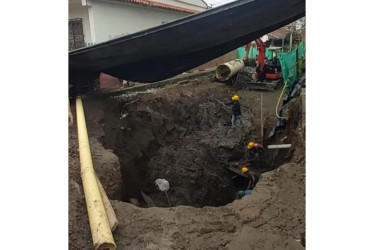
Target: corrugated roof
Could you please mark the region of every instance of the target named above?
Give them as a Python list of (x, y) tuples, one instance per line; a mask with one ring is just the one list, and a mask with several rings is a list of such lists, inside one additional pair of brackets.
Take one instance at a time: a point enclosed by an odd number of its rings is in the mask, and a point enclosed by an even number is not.
[(272, 32), (267, 34), (270, 40), (271, 39), (282, 39), (286, 37), (289, 33), (290, 31), (288, 26), (284, 26), (286, 27), (283, 27)]
[(126, 2), (138, 4), (142, 5), (147, 6), (158, 8), (173, 10), (182, 12), (191, 13), (195, 13), (199, 12), (199, 11), (181, 7), (163, 3), (158, 2), (149, 0), (116, 0), (122, 2)]

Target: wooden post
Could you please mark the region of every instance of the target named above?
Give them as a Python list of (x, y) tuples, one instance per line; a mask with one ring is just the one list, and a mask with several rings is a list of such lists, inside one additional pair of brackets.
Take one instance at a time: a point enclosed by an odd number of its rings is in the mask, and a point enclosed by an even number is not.
[(168, 195), (167, 191), (165, 191), (166, 196), (168, 201), (169, 207), (171, 207), (171, 205)]
[(261, 92), (260, 111), (261, 126), (261, 144), (263, 144), (263, 93)]

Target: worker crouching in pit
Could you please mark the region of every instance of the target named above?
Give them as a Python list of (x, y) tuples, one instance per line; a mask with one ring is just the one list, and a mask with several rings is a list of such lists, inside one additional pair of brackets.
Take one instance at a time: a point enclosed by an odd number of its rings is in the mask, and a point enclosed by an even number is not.
[(247, 167), (245, 166), (244, 165), (241, 169), (241, 173), (247, 178), (248, 178), (248, 185), (245, 190), (239, 190), (237, 194), (237, 198), (240, 199), (244, 196), (247, 195), (251, 194), (253, 189), (254, 189), (260, 178), (260, 176), (254, 173), (251, 173)]
[(264, 148), (261, 144), (250, 141), (246, 147), (246, 151), (242, 161), (236, 166), (243, 166), (241, 169), (242, 177), (238, 176), (233, 177), (233, 183), (236, 187), (240, 186), (241, 189), (244, 189), (243, 184), (244, 181), (243, 178), (244, 177), (248, 179), (248, 184), (245, 190), (240, 190), (237, 194), (237, 198), (239, 199), (246, 195), (250, 194), (259, 180), (260, 176), (254, 173), (250, 172), (247, 166), (250, 164), (252, 168), (261, 168), (262, 164), (262, 157), (264, 154)]
[(259, 180), (259, 176), (257, 174), (249, 172), (248, 168), (245, 165), (241, 170), (242, 174), (246, 176), (247, 177), (249, 181), (247, 189), (252, 190), (253, 190), (255, 186)]
[(243, 156), (240, 161), (235, 164), (236, 166), (237, 167), (245, 165), (247, 166), (251, 165), (251, 167), (261, 168), (261, 167), (264, 163), (264, 155), (265, 151), (263, 146), (261, 144), (250, 141), (247, 145)]
[(261, 144), (257, 143), (251, 141), (251, 142), (248, 143), (244, 158), (245, 164), (250, 162), (253, 161), (260, 160), (264, 154), (264, 148)]

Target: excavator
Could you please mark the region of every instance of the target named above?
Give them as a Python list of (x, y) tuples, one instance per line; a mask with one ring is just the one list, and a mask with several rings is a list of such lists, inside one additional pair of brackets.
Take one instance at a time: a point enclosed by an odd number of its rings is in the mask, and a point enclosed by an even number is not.
[[(282, 81), (282, 72), (280, 62), (276, 55), (283, 47), (267, 47), (262, 38), (259, 38), (245, 46), (245, 56), (241, 59), (236, 59), (222, 64), (217, 67), (215, 77), (214, 79), (223, 82), (230, 83), (229, 78), (233, 86), (239, 85), (245, 88), (259, 90), (275, 90), (280, 82)], [(256, 44), (258, 52), (257, 59), (251, 58), (249, 60), (248, 55), (252, 45)], [(271, 52), (273, 58), (267, 60), (265, 55), (266, 49)]]
[[(255, 78), (257, 82), (261, 82), (268, 81), (268, 82), (277, 81), (282, 78), (281, 66), (278, 58), (276, 57), (270, 60), (266, 60), (265, 53), (266, 49), (266, 45), (260, 38), (255, 40), (255, 42), (257, 46), (258, 53), (257, 60), (257, 65), (254, 79)], [(245, 55), (243, 59), (248, 62), (248, 54), (252, 43), (248, 43), (246, 46), (245, 51)]]

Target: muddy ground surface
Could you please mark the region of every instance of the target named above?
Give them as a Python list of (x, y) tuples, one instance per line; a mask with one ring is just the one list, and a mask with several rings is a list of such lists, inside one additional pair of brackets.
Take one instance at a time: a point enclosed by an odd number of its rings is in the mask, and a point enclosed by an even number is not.
[[(304, 249), (305, 225), (305, 156), (304, 131), (300, 129), (301, 105), (299, 98), (292, 100), (287, 128), (279, 132), (275, 138), (264, 140), (264, 145), (276, 143), (292, 143), (291, 149), (268, 151), (260, 162), (248, 165), (249, 170), (262, 175), (252, 194), (237, 200), (236, 195), (239, 188), (233, 186), (232, 177), (236, 175), (226, 169), (242, 159), (246, 144), (251, 140), (260, 141), (261, 92), (263, 97), (264, 139), (268, 135), (276, 121), (275, 110), (280, 91), (268, 92), (236, 89), (223, 83), (211, 82), (207, 76), (197, 79), (157, 89), (105, 98), (98, 93), (83, 98), (84, 106), (94, 168), (112, 202), (120, 225), (113, 234), (118, 249)], [(76, 123), (69, 131), (69, 249), (93, 249), (80, 174)], [(231, 130), (231, 112), (221, 102), (229, 102), (232, 94), (239, 94), (245, 128)], [(157, 178), (167, 179), (171, 185), (168, 194), (171, 208), (165, 194), (158, 190), (154, 183)], [(138, 199), (139, 207), (129, 203), (130, 199)]]

